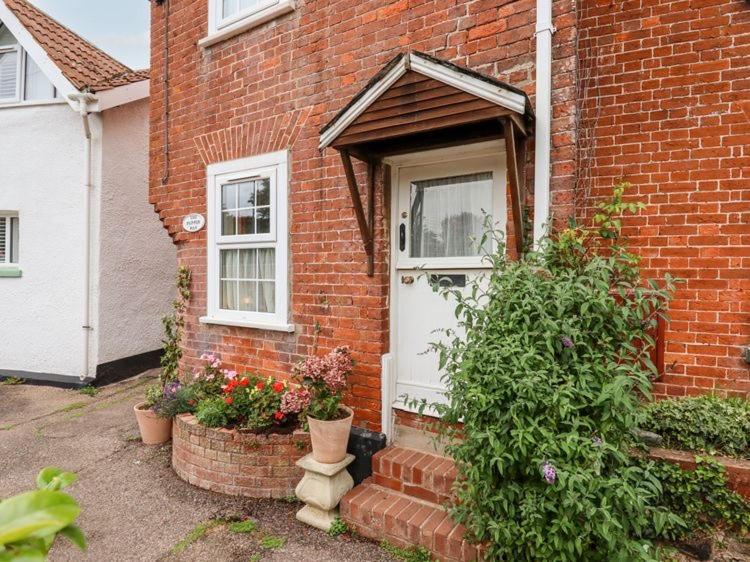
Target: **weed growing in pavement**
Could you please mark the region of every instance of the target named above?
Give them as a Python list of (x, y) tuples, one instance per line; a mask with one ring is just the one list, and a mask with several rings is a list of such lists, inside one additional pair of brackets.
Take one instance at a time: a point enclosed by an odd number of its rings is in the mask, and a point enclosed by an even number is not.
[(329, 536), (334, 537), (347, 533), (349, 529), (347, 525), (340, 517), (336, 517), (332, 522), (330, 527), (328, 531)]
[(428, 550), (423, 547), (414, 547), (407, 549), (401, 548), (393, 545), (384, 539), (380, 544), (381, 549), (382, 549), (393, 557), (403, 562), (432, 562), (432, 557)]
[(259, 544), (266, 549), (274, 550), (282, 548), (286, 542), (286, 539), (282, 537), (268, 535), (263, 537)]
[(87, 385), (79, 389), (78, 390), (79, 393), (90, 397), (97, 396), (95, 395), (99, 392), (97, 388), (91, 385)]
[(257, 523), (251, 519), (246, 519), (248, 520), (234, 522), (229, 525), (229, 530), (234, 533), (249, 533), (257, 530)]

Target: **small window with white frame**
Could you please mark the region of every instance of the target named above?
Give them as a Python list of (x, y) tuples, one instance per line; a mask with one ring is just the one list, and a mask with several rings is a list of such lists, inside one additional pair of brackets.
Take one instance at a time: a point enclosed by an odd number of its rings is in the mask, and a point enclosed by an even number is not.
[(0, 21), (0, 104), (14, 104), (23, 101), (49, 101), (54, 100), (59, 97), (56, 89), (40, 68), (22, 47), (8, 29)]
[(210, 165), (207, 170), (208, 232), (208, 249), (207, 316), (201, 319), (205, 323), (213, 323), (291, 331), (292, 327), (288, 323), (288, 235), (287, 230), (288, 152), (281, 151), (243, 159)]
[(0, 267), (18, 264), (19, 236), (19, 219), (17, 214), (11, 213), (0, 212)]
[(209, 36), (228, 33), (232, 35), (234, 30), (241, 31), (259, 25), (294, 10), (295, 6), (295, 0), (209, 0)]

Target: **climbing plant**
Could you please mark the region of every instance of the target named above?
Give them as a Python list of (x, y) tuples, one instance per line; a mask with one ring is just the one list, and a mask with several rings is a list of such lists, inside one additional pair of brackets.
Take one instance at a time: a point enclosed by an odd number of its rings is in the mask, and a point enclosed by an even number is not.
[(177, 274), (176, 283), (178, 295), (172, 304), (173, 312), (163, 317), (162, 322), (164, 330), (163, 350), (160, 362), (162, 369), (160, 380), (162, 386), (178, 379), (179, 371), (179, 362), (182, 357), (181, 343), (185, 321), (184, 317), (191, 294), (190, 289), (192, 275), (190, 270), (184, 266), (179, 266)]

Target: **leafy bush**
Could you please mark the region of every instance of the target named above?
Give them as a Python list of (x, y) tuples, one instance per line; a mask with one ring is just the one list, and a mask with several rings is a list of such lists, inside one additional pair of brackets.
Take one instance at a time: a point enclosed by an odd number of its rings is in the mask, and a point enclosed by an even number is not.
[(643, 463), (644, 467), (661, 482), (663, 493), (661, 501), (662, 506), (681, 518), (685, 525), (667, 524), (659, 535), (669, 539), (677, 539), (696, 531), (708, 531), (719, 526), (732, 530), (747, 532), (750, 527), (750, 502), (726, 487), (725, 468), (714, 460), (697, 458), (696, 470), (690, 471), (682, 470), (679, 466), (668, 462)]
[(81, 510), (74, 499), (60, 490), (76, 481), (75, 474), (51, 467), (47, 467), (40, 472), (37, 478), (37, 490), (25, 493), (0, 501), (0, 562), (21, 561), (35, 562), (45, 560), (58, 534), (65, 536), (82, 550), (86, 550), (86, 542), (82, 532), (74, 523)]
[(745, 458), (750, 458), (750, 401), (739, 398), (724, 398), (706, 395), (706, 396), (659, 400), (645, 406), (645, 418), (642, 424), (643, 428), (658, 433), (663, 439), (666, 447)]
[(179, 362), (182, 357), (181, 341), (185, 323), (184, 316), (191, 295), (190, 288), (192, 276), (191, 272), (186, 266), (179, 266), (177, 276), (178, 298), (173, 301), (173, 313), (161, 318), (164, 330), (163, 351), (160, 360), (162, 369), (161, 380), (163, 384), (177, 380), (179, 375)]
[(229, 424), (230, 406), (225, 403), (224, 399), (218, 396), (203, 399), (198, 404), (195, 415), (199, 423), (207, 427), (215, 428), (220, 427), (225, 427)]
[(479, 541), (487, 544), (487, 559), (524, 561), (623, 560), (655, 560), (655, 550), (644, 537), (648, 530), (676, 524), (678, 519), (657, 505), (661, 486), (654, 475), (631, 462), (627, 440), (639, 417), (639, 395), (650, 396), (650, 377), (657, 373), (648, 356), (654, 344), (649, 332), (665, 309), (673, 287), (669, 277), (663, 290), (654, 281), (644, 285), (639, 278), (638, 260), (619, 243), (621, 213), (638, 211), (638, 205), (623, 202), (624, 185), (620, 185), (610, 203), (600, 205), (593, 227), (573, 225), (547, 240), (544, 249), (519, 261), (508, 261), (501, 236), (489, 230), (479, 245), (484, 248), (489, 236), (495, 239), (497, 251), (486, 257), (493, 269), (486, 279), (470, 285), (465, 293), (449, 289), (444, 292), (456, 299), (456, 315), (464, 335), (449, 331), (449, 342), (436, 344), (447, 390), (447, 404), (433, 405), (443, 417), (442, 432), (451, 439), (459, 430), (463, 438), (448, 441), (447, 452), (455, 459), (459, 473), (451, 514)]

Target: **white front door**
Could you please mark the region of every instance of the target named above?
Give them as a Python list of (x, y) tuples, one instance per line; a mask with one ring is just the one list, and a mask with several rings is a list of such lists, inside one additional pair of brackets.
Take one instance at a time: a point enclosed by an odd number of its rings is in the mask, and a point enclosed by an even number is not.
[(448, 337), (436, 330), (457, 328), (454, 303), (432, 290), (431, 279), (460, 288), (486, 271), (487, 263), (481, 258), (489, 248), (479, 249), (487, 214), (491, 215), (494, 226), (504, 231), (506, 220), (506, 180), (505, 157), (500, 144), (493, 142), (459, 149), (434, 151), (405, 157), (401, 165), (395, 162), (392, 226), (393, 265), (392, 270), (391, 340), (392, 402), (396, 407), (412, 410), (404, 396), (411, 400), (425, 400), (430, 403), (442, 401), (445, 388), (438, 367), (438, 354), (430, 350), (430, 344)]

